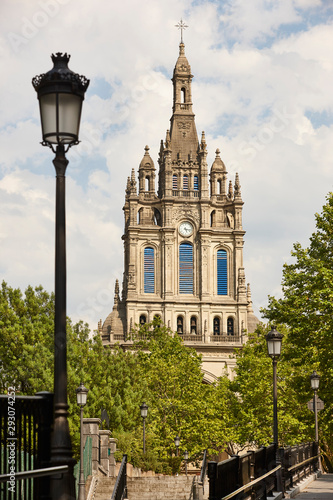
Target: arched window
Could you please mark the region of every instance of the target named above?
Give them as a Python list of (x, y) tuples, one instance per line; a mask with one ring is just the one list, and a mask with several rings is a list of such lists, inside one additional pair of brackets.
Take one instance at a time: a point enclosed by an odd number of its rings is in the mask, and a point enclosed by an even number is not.
[(189, 176), (185, 175), (183, 177), (183, 190), (188, 190), (189, 185), (188, 181), (188, 177)]
[(220, 178), (217, 182), (217, 194), (222, 194), (222, 182)]
[(140, 325), (144, 325), (147, 321), (146, 315), (142, 314), (143, 315), (140, 315), (139, 321)]
[(227, 334), (231, 336), (235, 335), (234, 334), (234, 319), (231, 317), (230, 316), (227, 320)]
[(194, 178), (194, 190), (197, 191), (199, 190), (199, 183), (198, 176), (195, 175)]
[(191, 244), (185, 242), (180, 244), (179, 249), (179, 294), (193, 294), (193, 248)]
[(214, 210), (213, 210), (210, 215), (210, 226), (213, 227), (215, 226), (216, 211)]
[(146, 247), (144, 250), (144, 293), (155, 293), (155, 270), (154, 253), (154, 249), (150, 247)]
[(227, 252), (224, 250), (218, 250), (217, 253), (217, 294), (220, 295), (227, 295), (228, 282), (227, 275)]
[(194, 316), (192, 316), (190, 322), (190, 328), (191, 326), (190, 330), (191, 334), (197, 334), (197, 318)]
[(215, 317), (213, 321), (213, 329), (214, 335), (220, 335), (220, 319), (219, 317)]
[(186, 101), (186, 90), (187, 89), (183, 88), (181, 90), (181, 103), (185, 103)]
[(177, 333), (179, 334), (183, 334), (183, 318), (182, 316), (178, 316), (177, 319)]
[(150, 177), (148, 176), (146, 176), (145, 181), (145, 190), (146, 192), (150, 190)]
[(172, 186), (173, 190), (177, 190), (178, 188), (178, 180), (177, 175), (174, 174), (173, 177), (173, 182)]

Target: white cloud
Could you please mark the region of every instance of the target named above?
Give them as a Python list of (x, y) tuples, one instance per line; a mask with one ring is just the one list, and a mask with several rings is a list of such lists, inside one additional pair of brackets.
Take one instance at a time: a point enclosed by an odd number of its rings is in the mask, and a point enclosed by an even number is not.
[[(68, 152), (67, 186), (68, 314), (75, 319), (88, 319), (92, 328), (111, 311), (115, 278), (122, 279), (123, 253), (122, 241), (124, 192), (127, 178), (133, 167), (137, 170), (147, 143), (156, 167), (160, 140), (164, 139), (172, 110), (172, 71), (178, 55), (179, 33), (175, 27), (181, 16), (189, 26), (184, 35), (187, 56), (192, 68), (194, 109), (198, 133), (205, 129), (211, 165), (218, 147), (232, 179), (239, 171), (244, 201), (245, 255), (246, 276), (251, 285), (253, 302), (256, 307), (264, 304), (268, 294), (280, 293), (282, 266), (296, 240), (305, 245), (314, 227), (314, 213), (321, 210), (326, 194), (332, 187), (332, 163), (331, 150), (333, 127), (329, 122), (321, 123), (321, 112), (332, 110), (332, 27), (330, 23), (307, 26), (307, 15), (321, 9), (322, 3), (314, 0), (252, 1), (238, 0), (221, 7), (215, 2), (193, 3), (189, 0), (162, 2), (147, 0), (145, 6), (134, 0), (126, 0), (115, 5), (100, 1), (76, 0), (2, 0), (0, 24), (0, 51), (3, 69), (0, 90), (3, 99), (0, 104), (0, 243), (2, 277), (11, 285), (24, 288), (29, 284), (41, 284), (50, 291), (53, 287), (54, 243), (54, 173), (51, 150), (40, 146), (41, 137), (37, 96), (31, 84), (31, 78), (51, 68), (50, 53), (64, 50), (71, 54), (70, 68), (92, 79), (83, 108), (81, 144)], [(313, 123), (309, 111), (318, 114), (319, 123)]]

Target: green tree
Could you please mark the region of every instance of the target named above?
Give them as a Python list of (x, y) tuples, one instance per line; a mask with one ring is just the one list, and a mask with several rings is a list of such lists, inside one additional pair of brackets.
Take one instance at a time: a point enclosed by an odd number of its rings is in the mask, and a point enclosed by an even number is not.
[(331, 416), (333, 405), (333, 365), (332, 361), (333, 341), (333, 194), (329, 193), (321, 214), (315, 214), (316, 230), (311, 236), (308, 248), (304, 248), (298, 243), (294, 244), (292, 255), (294, 259), (293, 263), (283, 265), (283, 296), (280, 300), (270, 296), (268, 307), (263, 311), (265, 316), (272, 321), (283, 323), (288, 326), (289, 332), (288, 336), (289, 340), (285, 356), (294, 369), (294, 380), (301, 392), (305, 393), (310, 385), (309, 375), (316, 369), (321, 376), (319, 395), (325, 402), (325, 410), (319, 413), (319, 423), (320, 439), (328, 460), (332, 460), (333, 452), (333, 424)]
[[(237, 426), (237, 434), (234, 441), (243, 447), (251, 443), (255, 446), (265, 446), (273, 442), (273, 393), (272, 362), (267, 352), (266, 335), (271, 327), (260, 325), (254, 334), (249, 335), (248, 341), (242, 350), (238, 351), (236, 358), (235, 378), (231, 385), (234, 393), (237, 397), (232, 406), (232, 410)], [(278, 405), (279, 440), (280, 445), (289, 445), (301, 443), (311, 440), (311, 425), (312, 417), (306, 406), (306, 402), (309, 398), (309, 391), (302, 391), (299, 384), (295, 379), (295, 371), (287, 356), (289, 341), (287, 329), (279, 325), (279, 331), (284, 334), (282, 353), (277, 366)]]

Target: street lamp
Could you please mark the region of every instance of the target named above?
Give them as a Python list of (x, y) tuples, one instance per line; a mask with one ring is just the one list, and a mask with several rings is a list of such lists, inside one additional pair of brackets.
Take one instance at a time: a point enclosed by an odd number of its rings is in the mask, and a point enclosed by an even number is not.
[(83, 409), (86, 404), (87, 400), (87, 396), (88, 390), (81, 381), (79, 388), (76, 389), (77, 403), (80, 407), (80, 468), (79, 491), (79, 495), (78, 500), (85, 500), (85, 484), (84, 475), (83, 452)]
[(176, 447), (176, 455), (178, 458), (179, 454), (180, 438), (178, 435), (174, 438), (174, 442)]
[(273, 326), (270, 332), (266, 336), (267, 345), (268, 351), (268, 355), (272, 358), (273, 366), (273, 428), (274, 442), (276, 445), (276, 450), (278, 446), (278, 429), (277, 406), (277, 361), (280, 356), (281, 352), (281, 348), (283, 335), (277, 331), (275, 326)]
[(68, 465), (70, 471), (62, 476), (52, 476), (51, 482), (52, 499), (61, 499), (74, 494), (75, 489), (73, 471), (75, 461), (72, 456), (72, 450), (68, 423), (67, 384), (66, 314), (66, 234), (65, 211), (65, 173), (68, 162), (65, 154), (71, 146), (78, 143), (78, 138), (82, 104), (89, 82), (86, 78), (71, 71), (67, 66), (70, 56), (59, 52), (51, 56), (54, 66), (50, 71), (33, 78), (32, 83), (37, 93), (39, 102), (43, 140), (42, 145), (50, 147), (55, 154), (53, 162), (56, 172), (56, 210), (55, 261), (55, 287), (54, 354), (54, 421), (51, 448), (51, 462), (52, 466)]
[(143, 420), (143, 454), (145, 454), (145, 419), (147, 418), (148, 410), (148, 406), (144, 401), (140, 407), (141, 416)]
[(188, 452), (189, 451), (185, 450), (184, 455), (185, 466), (185, 470), (186, 478), (188, 474), (187, 473), (187, 465), (189, 454), (188, 456)]
[[(317, 395), (317, 391), (319, 387), (320, 377), (316, 372), (315, 370), (310, 376), (311, 386), (314, 392), (313, 403), (313, 409), (315, 417), (315, 439), (318, 455), (319, 453), (319, 446), (318, 425), (318, 414)], [(321, 464), (320, 455), (319, 458), (319, 469), (321, 469)]]
[(316, 372), (315, 370), (310, 377), (311, 382), (311, 386), (314, 392), (313, 404), (313, 408), (315, 417), (315, 441), (317, 445), (319, 440), (318, 433), (318, 417), (317, 396), (317, 391), (319, 387), (320, 377)]

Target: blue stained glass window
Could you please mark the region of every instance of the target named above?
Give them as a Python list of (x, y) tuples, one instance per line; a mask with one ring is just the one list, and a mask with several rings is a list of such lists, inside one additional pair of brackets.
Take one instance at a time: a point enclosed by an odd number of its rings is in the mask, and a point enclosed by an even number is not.
[(227, 295), (228, 290), (227, 267), (227, 254), (225, 250), (218, 250), (217, 255), (217, 294), (220, 295)]
[(177, 190), (178, 186), (178, 180), (177, 175), (173, 175), (173, 190)]
[(183, 177), (183, 190), (188, 190), (188, 177), (189, 176), (185, 175)]
[(144, 250), (144, 293), (155, 293), (155, 271), (154, 264), (155, 266), (154, 257), (154, 249), (150, 247), (146, 247)]
[(188, 243), (181, 243), (179, 247), (179, 294), (193, 294), (193, 246)]
[(199, 190), (199, 185), (198, 176), (194, 176), (194, 190), (197, 191)]

